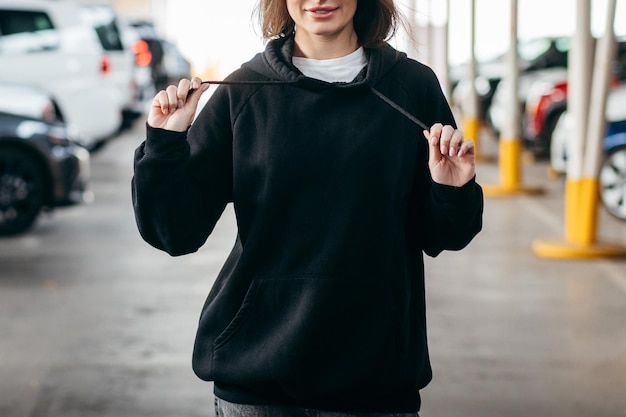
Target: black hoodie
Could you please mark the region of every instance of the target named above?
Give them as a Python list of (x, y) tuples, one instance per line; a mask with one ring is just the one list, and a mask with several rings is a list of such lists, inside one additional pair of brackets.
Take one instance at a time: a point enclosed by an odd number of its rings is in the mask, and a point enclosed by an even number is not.
[(226, 205), (233, 202), (238, 228), (237, 240), (208, 297), (201, 314), (193, 357), (193, 369), (200, 378), (215, 381), (215, 395), (234, 403), (288, 405), (336, 411), (387, 412), (416, 412), (420, 407), (419, 391), (432, 379), (427, 350), (423, 253), (434, 256), (445, 250), (457, 250), (466, 246), (481, 229), (483, 201), (481, 189), (474, 180), (458, 188), (433, 183), (427, 166), (428, 148), (421, 129), (371, 91), (373, 87), (427, 124), (455, 122), (433, 71), (387, 45), (367, 50), (367, 75), (351, 83), (329, 83), (304, 77), (291, 63), (293, 37), (270, 41), (265, 50), (228, 77), (232, 81), (279, 81), (285, 84), (219, 86), (188, 131), (180, 134), (148, 127), (147, 139), (136, 151), (132, 193), (138, 227), (146, 242), (175, 256), (193, 252), (205, 243)]

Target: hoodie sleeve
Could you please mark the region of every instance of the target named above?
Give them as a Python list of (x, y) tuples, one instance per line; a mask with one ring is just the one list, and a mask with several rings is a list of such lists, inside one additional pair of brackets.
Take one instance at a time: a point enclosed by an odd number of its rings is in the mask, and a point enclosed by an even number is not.
[(428, 255), (434, 257), (445, 250), (459, 250), (467, 246), (482, 228), (483, 200), (483, 194), (480, 185), (473, 179), (460, 188), (436, 183), (432, 181), (428, 168), (427, 157), (427, 146), (420, 150), (414, 183), (414, 189), (411, 197), (409, 226), (413, 234), (413, 240), (417, 241), (418, 247)]
[[(474, 178), (461, 187), (456, 187), (438, 184), (432, 180), (428, 166), (428, 146), (425, 139), (420, 143), (414, 181), (413, 205), (415, 215), (413, 222), (420, 248), (428, 255), (433, 257), (445, 250), (460, 250), (469, 244), (482, 228), (483, 200), (483, 194), (480, 186)], [(456, 127), (456, 123), (438, 80), (433, 72), (429, 69), (424, 86), (420, 109), (425, 122), (431, 125), (438, 122), (451, 125)]]
[(222, 112), (214, 103), (206, 106), (188, 131), (180, 133), (147, 127), (147, 138), (136, 150), (134, 157), (134, 173), (131, 184), (133, 205), (137, 226), (144, 240), (153, 246), (174, 256), (195, 252), (202, 246), (212, 231), (226, 206), (232, 199), (232, 136), (227, 112)]

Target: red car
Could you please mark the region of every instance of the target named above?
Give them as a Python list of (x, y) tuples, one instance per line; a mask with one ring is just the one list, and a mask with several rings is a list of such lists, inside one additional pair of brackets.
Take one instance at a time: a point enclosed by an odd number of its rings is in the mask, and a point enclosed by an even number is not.
[(535, 96), (531, 93), (527, 102), (525, 114), (527, 119), (523, 125), (525, 130), (523, 135), (528, 142), (528, 146), (530, 149), (540, 153), (549, 149), (552, 134), (560, 116), (567, 109), (567, 82), (563, 81), (558, 83), (546, 92)]

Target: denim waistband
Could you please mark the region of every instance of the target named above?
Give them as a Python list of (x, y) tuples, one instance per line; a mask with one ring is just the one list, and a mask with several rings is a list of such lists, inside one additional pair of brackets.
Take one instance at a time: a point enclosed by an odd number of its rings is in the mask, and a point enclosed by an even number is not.
[(234, 404), (216, 397), (215, 402), (215, 411), (216, 417), (419, 417), (418, 413), (365, 413), (337, 412), (286, 406), (260, 405)]

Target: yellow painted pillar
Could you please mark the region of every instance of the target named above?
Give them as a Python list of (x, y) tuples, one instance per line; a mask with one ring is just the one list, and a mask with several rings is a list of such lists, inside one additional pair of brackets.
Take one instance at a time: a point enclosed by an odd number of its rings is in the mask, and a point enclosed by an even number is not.
[(508, 139), (504, 137), (500, 139), (499, 150), (500, 160), (499, 169), (501, 180), (500, 188), (506, 191), (510, 190), (514, 191), (520, 188), (522, 173), (521, 164), (522, 142), (517, 138)]
[(599, 197), (599, 184), (598, 173), (602, 152), (602, 142), (604, 138), (606, 105), (615, 45), (614, 29), (616, 0), (609, 0), (607, 15), (606, 33), (600, 42), (596, 52), (593, 74), (593, 85), (589, 86), (591, 70), (587, 63), (591, 62), (590, 43), (590, 0), (578, 0), (577, 7), (578, 23), (574, 46), (570, 53), (570, 68), (571, 74), (568, 105), (576, 118), (576, 126), (572, 143), (568, 147), (569, 162), (566, 182), (565, 211), (565, 242), (536, 241), (532, 247), (537, 255), (552, 258), (589, 258), (626, 256), (626, 247), (622, 245), (597, 241), (597, 232)]
[(505, 87), (508, 87), (508, 100), (506, 112), (506, 122), (503, 128), (499, 143), (499, 162), (500, 184), (495, 185), (483, 184), (483, 189), (486, 196), (506, 196), (522, 194), (537, 194), (543, 192), (543, 187), (530, 187), (522, 185), (522, 167), (521, 160), (523, 148), (521, 136), (521, 112), (519, 104), (519, 77), (518, 38), (518, 0), (510, 0), (510, 47), (508, 53), (508, 61)]
[(580, 202), (578, 215), (580, 220), (576, 234), (576, 242), (586, 246), (594, 245), (597, 241), (598, 208), (599, 182), (597, 178), (586, 177), (581, 180), (580, 189)]
[(579, 242), (579, 233), (578, 224), (580, 217), (580, 204), (582, 192), (582, 180), (567, 178), (565, 182), (565, 209), (564, 213), (565, 217), (565, 239), (569, 242)]
[(476, 114), (468, 114), (463, 116), (463, 133), (465, 139), (474, 141), (476, 158), (480, 159), (479, 154), (482, 157), (479, 137), (481, 124)]
[(481, 161), (488, 160), (482, 154), (482, 150), (480, 144), (480, 139), (481, 123), (479, 117), (479, 109), (478, 96), (475, 81), (477, 77), (477, 63), (475, 51), (476, 27), (476, 0), (471, 0), (470, 27), (470, 56), (469, 71), (467, 75), (470, 86), (470, 92), (462, 105), (463, 116), (462, 119), (462, 126), (464, 137), (468, 140), (474, 140), (476, 161)]

